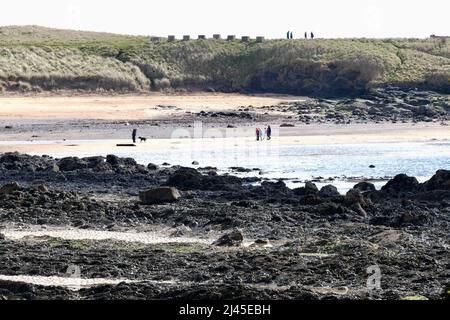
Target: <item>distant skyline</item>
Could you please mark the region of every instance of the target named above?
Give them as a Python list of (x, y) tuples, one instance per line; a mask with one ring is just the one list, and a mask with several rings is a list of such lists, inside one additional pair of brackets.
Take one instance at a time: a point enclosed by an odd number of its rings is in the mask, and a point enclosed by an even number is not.
[(195, 36), (202, 34), (209, 36), (217, 32), (224, 36), (231, 34), (238, 36), (247, 35), (253, 37), (261, 35), (270, 38), (284, 38), (287, 31), (292, 31), (295, 38), (302, 38), (304, 33), (313, 31), (318, 38), (345, 38), (360, 37), (373, 38), (404, 37), (425, 38), (432, 34), (441, 35), (450, 35), (450, 1), (438, 0), (419, 1), (415, 0), (342, 0), (338, 1), (326, 0), (301, 1), (297, 0), (255, 1), (229, 0), (225, 1), (191, 0), (142, 1), (136, 0), (70, 0), (66, 1), (48, 0), (17, 0), (4, 2), (0, 11), (0, 25), (38, 25), (48, 27), (124, 34), (165, 36), (173, 34), (179, 37), (185, 34)]

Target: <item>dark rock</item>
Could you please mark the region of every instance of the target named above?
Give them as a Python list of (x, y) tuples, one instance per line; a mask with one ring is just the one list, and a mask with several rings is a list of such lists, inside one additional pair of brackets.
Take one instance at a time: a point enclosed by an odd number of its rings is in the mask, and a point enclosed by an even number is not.
[(88, 168), (88, 162), (84, 160), (77, 157), (68, 157), (59, 160), (59, 169), (62, 171), (73, 171)]
[(382, 187), (382, 191), (395, 192), (393, 193), (408, 192), (412, 192), (416, 191), (419, 185), (419, 183), (415, 177), (410, 177), (405, 174), (401, 174), (396, 176), (391, 180), (384, 186)]
[(335, 186), (331, 185), (327, 185), (327, 186), (322, 187), (318, 194), (319, 196), (324, 197), (339, 197), (340, 195), (340, 194)]
[(6, 184), (0, 188), (0, 194), (10, 194), (21, 189), (19, 184), (17, 182), (14, 182)]
[(38, 192), (43, 193), (45, 193), (49, 191), (48, 187), (44, 184), (40, 184), (36, 186), (36, 190), (38, 190)]
[(440, 170), (436, 172), (436, 173), (431, 179), (423, 184), (421, 188), (422, 189), (426, 191), (441, 190), (450, 190), (450, 171), (448, 170)]
[(236, 229), (231, 232), (225, 235), (213, 243), (213, 245), (218, 246), (239, 246), (243, 242), (244, 238), (243, 234), (241, 230)]
[(139, 196), (141, 204), (145, 205), (160, 204), (170, 202), (174, 202), (178, 200), (181, 196), (179, 192), (176, 188), (170, 187), (163, 187), (159, 188), (151, 189), (139, 192)]
[(359, 190), (362, 192), (369, 192), (376, 191), (376, 188), (374, 184), (367, 182), (360, 182), (354, 186), (354, 189), (358, 189)]
[(200, 189), (203, 184), (203, 177), (201, 173), (196, 170), (192, 168), (179, 168), (175, 173), (171, 175), (165, 185), (173, 186), (177, 187), (183, 190), (194, 189)]
[(246, 168), (240, 167), (230, 167), (230, 170), (241, 173), (248, 173), (253, 171), (254, 170)]
[(100, 156), (96, 156), (92, 157), (89, 157), (81, 159), (85, 161), (88, 163), (88, 167), (91, 168), (95, 168), (101, 165), (105, 162), (105, 158)]
[(314, 183), (310, 182), (306, 182), (305, 187), (306, 192), (309, 194), (320, 192), (319, 191), (317, 187)]
[(156, 164), (150, 163), (147, 165), (147, 169), (151, 171), (155, 171), (158, 170), (158, 166)]
[(120, 158), (114, 155), (107, 155), (106, 160), (106, 162), (112, 165), (113, 166), (118, 166), (120, 163)]
[(221, 176), (217, 175), (203, 175), (194, 168), (186, 168), (182, 167), (172, 174), (166, 182), (165, 185), (172, 186), (176, 187), (182, 190), (232, 190), (236, 191), (240, 188), (242, 184), (242, 180), (238, 177), (226, 175)]
[(366, 199), (365, 200), (360, 190), (356, 189), (350, 189), (345, 196), (344, 200), (344, 204), (349, 206), (357, 204), (364, 206), (368, 205), (367, 204)]

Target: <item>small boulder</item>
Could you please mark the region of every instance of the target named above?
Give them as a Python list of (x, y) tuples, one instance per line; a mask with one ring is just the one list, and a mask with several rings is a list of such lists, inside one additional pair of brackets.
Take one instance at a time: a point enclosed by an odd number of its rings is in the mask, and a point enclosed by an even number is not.
[(213, 243), (213, 245), (218, 246), (239, 246), (243, 243), (244, 237), (242, 231), (238, 229), (236, 229), (231, 232), (227, 234), (226, 234)]
[(317, 187), (314, 183), (310, 182), (306, 182), (305, 184), (305, 188), (307, 192), (308, 191), (312, 193), (317, 193), (319, 191)]
[(170, 187), (161, 187), (159, 188), (152, 189), (141, 191), (139, 193), (139, 197), (142, 205), (147, 205), (160, 204), (177, 201), (181, 196), (179, 192), (176, 188)]
[(147, 165), (147, 169), (151, 171), (155, 171), (158, 170), (158, 166), (156, 164), (150, 163)]
[(0, 194), (10, 194), (16, 191), (20, 190), (20, 187), (18, 183), (17, 182), (14, 182), (6, 184), (0, 188)]
[(398, 193), (399, 192), (411, 192), (416, 191), (419, 185), (419, 183), (415, 177), (410, 177), (405, 174), (401, 174), (396, 176), (391, 180), (384, 186), (382, 187), (382, 191), (386, 191)]
[(196, 170), (192, 168), (180, 168), (175, 172), (171, 175), (165, 185), (175, 186), (183, 190), (194, 189), (201, 188), (203, 184), (203, 177), (201, 173)]
[(43, 193), (45, 193), (49, 191), (48, 187), (44, 184), (40, 184), (36, 185), (36, 190), (38, 190), (38, 192)]
[(194, 166), (199, 166), (200, 165), (198, 161), (193, 161), (192, 164)]
[(118, 166), (120, 163), (120, 158), (114, 155), (107, 155), (106, 160), (106, 162), (113, 166)]
[(340, 194), (335, 186), (331, 185), (327, 185), (327, 186), (322, 187), (318, 194), (319, 196), (327, 198), (338, 197), (340, 196)]
[(361, 204), (365, 204), (365, 201), (363, 196), (360, 190), (356, 189), (350, 189), (345, 196), (344, 200), (344, 204), (347, 205)]
[(362, 192), (369, 192), (376, 191), (376, 188), (374, 184), (367, 182), (360, 182), (354, 186), (354, 189), (360, 190)]

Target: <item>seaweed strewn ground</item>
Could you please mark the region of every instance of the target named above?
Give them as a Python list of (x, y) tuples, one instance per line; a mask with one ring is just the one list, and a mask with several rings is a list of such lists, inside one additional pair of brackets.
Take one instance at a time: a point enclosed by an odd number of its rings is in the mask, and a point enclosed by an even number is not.
[[(154, 227), (170, 229), (169, 240), (184, 237), (192, 239), (192, 243), (160, 243), (150, 244), (113, 240), (79, 240), (50, 237), (26, 237), (21, 240), (0, 236), (0, 276), (52, 276), (67, 277), (67, 268), (76, 265), (85, 279), (125, 279), (131, 281), (112, 285), (99, 285), (75, 291), (60, 287), (50, 287), (4, 280), (0, 282), (0, 297), (8, 299), (207, 299), (410, 299), (414, 298), (441, 299), (445, 297), (449, 279), (450, 171), (440, 170), (428, 181), (421, 184), (413, 177), (398, 175), (378, 191), (368, 182), (359, 183), (345, 195), (340, 195), (334, 187), (328, 186), (318, 190), (312, 182), (298, 189), (289, 189), (281, 182), (263, 182), (261, 186), (253, 186), (245, 179), (227, 175), (217, 175), (213, 168), (202, 173), (192, 168), (143, 166), (133, 160), (114, 157), (70, 158), (61, 159), (15, 154), (3, 154), (0, 158), (0, 232), (9, 235), (12, 229), (25, 231), (35, 228), (45, 233), (56, 228), (74, 228), (88, 231), (145, 232)], [(182, 197), (173, 203), (162, 197), (159, 204), (143, 205), (138, 197), (139, 190), (171, 185), (180, 191)], [(368, 268), (376, 267), (381, 270), (381, 290), (367, 290)], [(217, 241), (195, 243), (200, 239), (221, 239)]]

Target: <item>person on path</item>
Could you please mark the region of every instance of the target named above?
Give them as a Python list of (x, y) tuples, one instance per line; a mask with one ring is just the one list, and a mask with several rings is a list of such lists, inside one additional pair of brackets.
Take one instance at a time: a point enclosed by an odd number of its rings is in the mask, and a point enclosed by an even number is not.
[(271, 140), (272, 132), (271, 126), (269, 125), (267, 129), (267, 140)]
[(290, 31), (288, 31), (287, 34), (287, 39), (290, 39)]
[(290, 32), (290, 38), (292, 41), (293, 37), (293, 32)]
[(258, 128), (256, 128), (256, 138), (258, 142), (260, 139), (260, 129)]
[(315, 33), (311, 32), (311, 39), (314, 39), (314, 34)]
[(308, 35), (306, 31), (304, 35), (305, 39), (308, 39)]
[(137, 133), (137, 129), (133, 129), (132, 136), (133, 143), (136, 143)]

